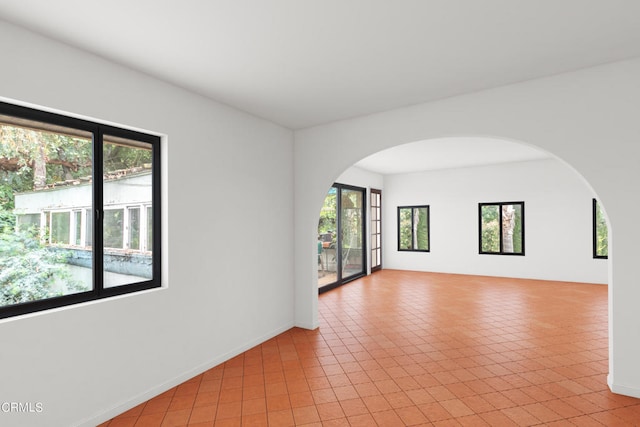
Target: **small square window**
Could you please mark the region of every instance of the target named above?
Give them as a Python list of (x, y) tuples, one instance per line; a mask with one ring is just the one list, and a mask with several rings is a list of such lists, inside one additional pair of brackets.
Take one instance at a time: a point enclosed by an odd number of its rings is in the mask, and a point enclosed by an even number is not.
[(430, 232), (429, 227), (430, 213), (428, 204), (419, 206), (404, 206), (398, 207), (398, 251), (407, 251), (430, 252)]
[(514, 255), (524, 255), (524, 202), (501, 202), (497, 203), (479, 203), (479, 254), (485, 254)]

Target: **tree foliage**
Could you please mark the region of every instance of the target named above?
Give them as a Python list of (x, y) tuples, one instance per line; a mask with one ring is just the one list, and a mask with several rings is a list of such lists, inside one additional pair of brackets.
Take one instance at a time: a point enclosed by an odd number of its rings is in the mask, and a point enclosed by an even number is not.
[(399, 229), (400, 249), (405, 249), (409, 250), (412, 249), (412, 232), (411, 223), (412, 221), (411, 208), (401, 208), (399, 211)]
[(21, 127), (2, 125), (0, 129), (0, 169), (5, 177), (9, 178), (9, 183), (15, 191), (24, 191), (41, 188), (45, 185), (57, 182), (91, 175), (92, 159), (91, 140), (50, 132), (38, 131)]
[(414, 233), (415, 235), (414, 248), (420, 250), (429, 250), (428, 243), (428, 212), (426, 207), (424, 208), (418, 208), (414, 210)]
[(69, 256), (69, 252), (53, 248), (44, 247), (34, 235), (33, 229), (32, 231), (10, 233), (8, 232), (0, 233), (0, 306), (32, 301), (59, 296), (70, 293), (85, 290), (79, 283), (71, 279), (66, 262)]
[(325, 235), (330, 233), (332, 236), (332, 242), (334, 245), (336, 241), (337, 221), (337, 188), (332, 187), (326, 197), (320, 212), (320, 216), (318, 226), (318, 235)]
[(481, 246), (483, 252), (500, 252), (500, 220), (499, 205), (491, 205), (489, 206), (482, 206), (481, 211), (481, 219), (482, 223), (481, 234)]
[(105, 173), (142, 166), (145, 164), (150, 164), (152, 161), (152, 151), (149, 149), (143, 149), (135, 147), (131, 147), (119, 144), (105, 143), (103, 151), (103, 161)]

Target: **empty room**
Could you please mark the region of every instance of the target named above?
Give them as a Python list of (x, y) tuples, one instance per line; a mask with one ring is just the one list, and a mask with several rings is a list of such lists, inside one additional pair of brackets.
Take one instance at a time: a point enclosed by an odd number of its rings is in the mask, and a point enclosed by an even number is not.
[(0, 0), (0, 365), (0, 426), (371, 425), (637, 425), (640, 417), (640, 324), (637, 262), (640, 258), (637, 187), (640, 182), (640, 4), (631, 0), (553, 1), (271, 1), (103, 2)]

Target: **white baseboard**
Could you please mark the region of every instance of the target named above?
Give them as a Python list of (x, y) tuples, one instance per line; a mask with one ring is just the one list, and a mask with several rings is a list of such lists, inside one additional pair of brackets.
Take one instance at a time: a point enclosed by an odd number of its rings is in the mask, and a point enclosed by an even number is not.
[(317, 322), (308, 322), (310, 323), (304, 322), (296, 322), (294, 326), (297, 327), (304, 329), (310, 330), (314, 330), (320, 327), (319, 322), (315, 321)]
[(629, 396), (629, 397), (640, 398), (640, 388), (631, 387), (617, 384), (613, 384), (610, 373), (607, 377), (607, 382), (610, 389), (613, 393)]
[(224, 354), (214, 358), (169, 380), (159, 384), (151, 389), (119, 404), (95, 416), (79, 421), (75, 426), (82, 427), (93, 427), (102, 423), (178, 385), (242, 353), (296, 326), (292, 322), (276, 329), (237, 348)]

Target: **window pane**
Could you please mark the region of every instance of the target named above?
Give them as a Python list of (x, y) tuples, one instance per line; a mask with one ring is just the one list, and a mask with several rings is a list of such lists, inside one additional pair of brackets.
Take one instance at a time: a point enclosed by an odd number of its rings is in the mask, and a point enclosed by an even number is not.
[[(127, 219), (124, 218), (125, 206), (148, 204), (152, 203), (152, 145), (147, 143), (105, 135), (105, 142), (103, 146), (103, 194), (104, 216), (103, 229), (104, 243), (104, 287), (110, 287), (136, 283), (152, 279), (152, 246), (147, 247), (148, 252), (140, 252), (140, 208), (127, 209)], [(120, 205), (123, 208), (113, 208)], [(127, 242), (123, 241), (126, 235)]]
[[(0, 284), (0, 307), (41, 300), (82, 292), (92, 288), (92, 253), (69, 247), (71, 243), (71, 211), (81, 206), (91, 205), (92, 184), (90, 178), (92, 174), (92, 137), (89, 133), (24, 119), (16, 120), (11, 117), (0, 115), (0, 183)], [(53, 206), (62, 211), (56, 212), (45, 211)], [(44, 218), (44, 228), (40, 230), (41, 218)], [(87, 259), (88, 268), (81, 267)], [(88, 277), (83, 270), (89, 271)]]
[(409, 250), (413, 249), (412, 226), (412, 208), (399, 208), (398, 215), (399, 213), (399, 250)]
[(600, 257), (608, 257), (608, 228), (606, 222), (605, 216), (600, 204), (595, 201), (596, 206), (595, 215), (595, 230), (596, 234), (595, 237), (595, 256)]
[(53, 212), (51, 215), (51, 244), (69, 244), (69, 230), (70, 212)]
[(104, 248), (123, 249), (123, 218), (124, 214), (123, 209), (111, 209), (104, 211), (104, 219), (103, 223), (104, 233)]
[(140, 208), (129, 208), (128, 230), (129, 249), (140, 250)]
[(500, 227), (499, 229), (500, 214), (499, 205), (483, 205), (481, 208), (481, 246), (482, 252), (496, 253), (500, 253)]
[(514, 205), (501, 205), (502, 215), (502, 236), (503, 252), (508, 253), (514, 253), (514, 234), (516, 221), (515, 220), (515, 210)]
[(146, 249), (148, 251), (152, 251), (153, 247), (153, 214), (152, 207), (147, 207), (146, 210), (146, 219), (147, 233), (146, 231), (147, 236)]
[(44, 211), (45, 221), (44, 231), (43, 229), (41, 232), (41, 240), (44, 242), (49, 243), (50, 241), (51, 216), (51, 212)]
[(336, 246), (337, 240), (337, 187), (331, 187), (328, 192), (320, 212), (318, 227), (318, 287), (334, 283), (338, 280), (337, 271)]
[(86, 221), (85, 228), (86, 228), (85, 233), (85, 245), (86, 247), (90, 247), (92, 246), (93, 238), (93, 210), (89, 209), (88, 208), (85, 212), (85, 223)]
[(342, 248), (340, 248), (342, 263), (342, 277), (343, 279), (356, 274), (362, 273), (364, 269), (363, 256), (363, 193), (358, 190), (342, 189), (341, 206), (341, 226)]
[(82, 212), (80, 211), (74, 211), (74, 245), (79, 246), (81, 245), (82, 219)]
[(428, 208), (424, 207), (414, 208), (414, 235), (415, 243), (414, 247), (418, 250), (429, 250), (428, 243)]
[(40, 224), (40, 214), (26, 214), (22, 215), (17, 215), (16, 219), (19, 231), (24, 231), (31, 230), (35, 233), (39, 232)]
[(522, 204), (513, 204), (511, 205), (502, 205), (502, 217), (503, 239), (503, 253), (522, 253)]

